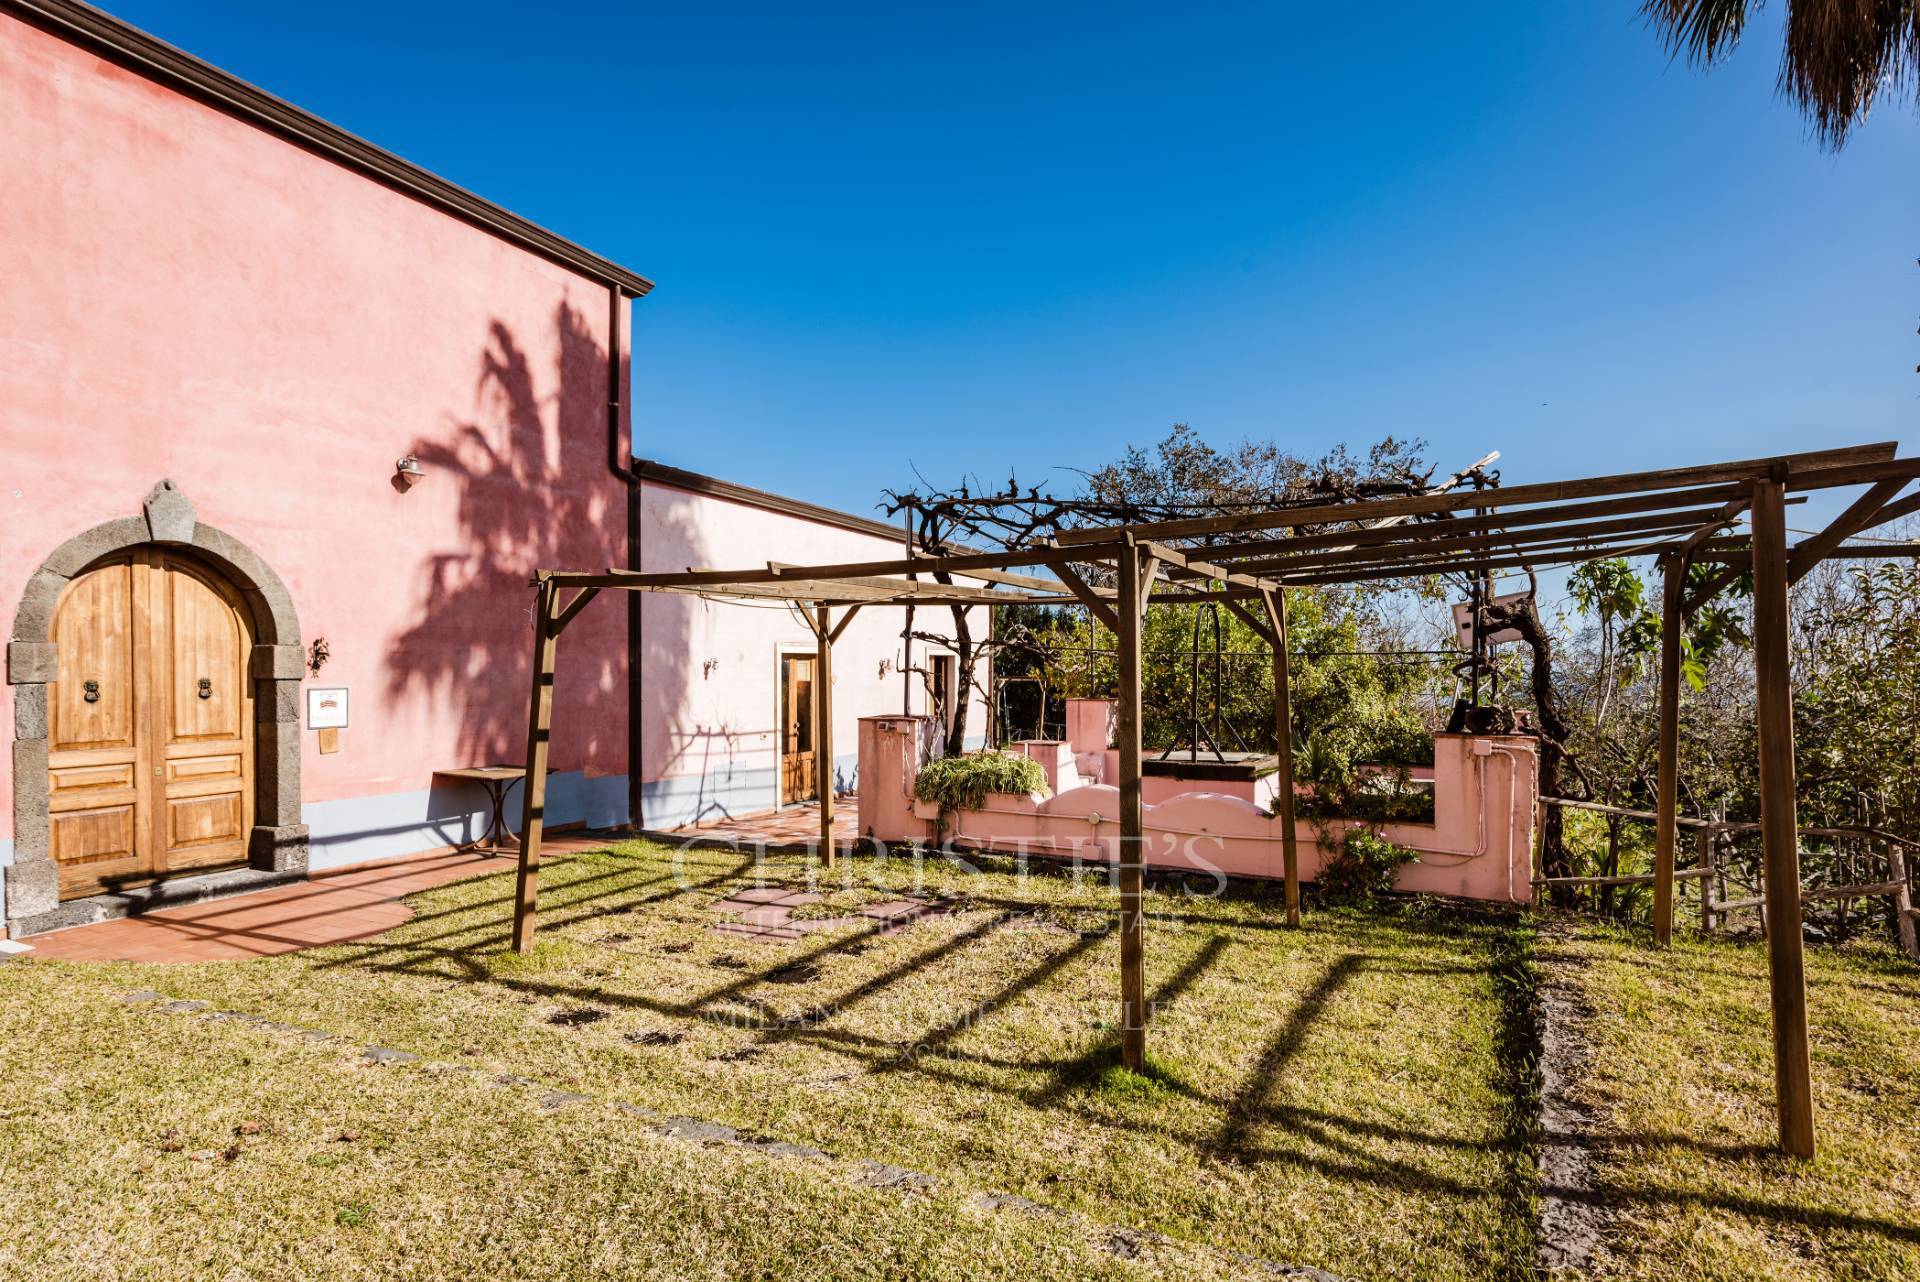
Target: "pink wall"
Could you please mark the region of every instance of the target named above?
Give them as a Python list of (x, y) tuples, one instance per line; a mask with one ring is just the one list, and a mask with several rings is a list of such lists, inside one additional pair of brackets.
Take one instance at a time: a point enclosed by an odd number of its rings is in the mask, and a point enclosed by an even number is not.
[[(778, 602), (728, 603), (681, 595), (648, 594), (643, 605), (644, 757), (649, 826), (657, 827), (775, 805), (778, 719), (777, 656), (783, 648), (813, 651), (814, 636), (800, 619)], [(757, 567), (772, 559), (799, 564), (898, 559), (901, 543), (649, 481), (643, 489), (642, 564), (648, 570)], [(854, 782), (860, 717), (902, 709), (902, 608), (869, 606), (856, 617), (833, 647), (835, 751), (844, 787)], [(916, 611), (916, 630), (949, 635), (953, 624), (949, 609)], [(970, 702), (969, 739), (985, 734), (984, 702), (976, 689)], [(989, 627), (985, 609), (968, 612), (976, 636)], [(926, 691), (914, 679), (913, 711), (927, 711)], [(914, 644), (915, 662), (923, 663), (926, 645)]]
[[(1533, 739), (1514, 736), (1438, 735), (1435, 740), (1435, 823), (1375, 825), (1386, 839), (1418, 851), (1420, 859), (1399, 871), (1397, 889), (1513, 903), (1528, 902), (1537, 788), (1537, 745)], [(1110, 860), (1118, 838), (1119, 791), (1114, 773), (1052, 795), (992, 795), (981, 808), (947, 813), (943, 835), (958, 845), (1001, 852)], [(1148, 863), (1251, 877), (1280, 878), (1284, 867), (1279, 820), (1265, 806), (1190, 784), (1190, 791), (1167, 794), (1144, 808)], [(932, 840), (940, 821), (936, 808), (912, 800), (912, 781), (922, 761), (913, 717), (881, 717), (863, 723), (859, 830), (883, 842)], [(1322, 827), (1329, 847), (1340, 839), (1351, 821), (1298, 824), (1300, 876), (1312, 881), (1329, 852), (1320, 841)], [(1060, 750), (1047, 745), (1036, 753), (1059, 768)]]
[[(30, 573), (63, 540), (101, 522), (135, 515), (154, 482), (172, 477), (209, 524), (249, 544), (289, 585), (306, 639), (328, 637), (334, 656), (319, 682), (353, 688), (355, 721), (337, 755), (320, 756), (305, 733), (304, 794), (309, 803), (426, 788), (431, 767), (522, 755), (528, 642), (526, 577), (535, 566), (609, 566), (625, 561), (624, 486), (608, 473), (605, 420), (608, 296), (604, 288), (427, 206), (2, 15), (0, 22), (0, 429), (9, 469), (0, 512), (0, 609), (9, 621)], [(603, 607), (568, 631), (553, 760), (560, 769), (624, 772), (624, 618)], [(408, 493), (391, 486), (395, 458), (420, 454), (429, 474)], [(0, 759), (0, 794), (11, 796), (9, 765)], [(0, 693), (0, 718), (12, 725), (10, 694)]]

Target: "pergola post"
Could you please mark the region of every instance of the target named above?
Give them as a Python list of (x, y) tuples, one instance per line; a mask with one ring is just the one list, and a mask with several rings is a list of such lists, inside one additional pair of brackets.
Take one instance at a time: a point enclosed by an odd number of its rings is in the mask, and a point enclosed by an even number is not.
[(1142, 784), (1142, 658), (1143, 572), (1150, 573), (1151, 561), (1130, 543), (1116, 562), (1118, 584), (1117, 617), (1118, 710), (1116, 735), (1119, 758), (1120, 841), (1117, 854), (1120, 909), (1121, 1002), (1122, 1006), (1121, 1057), (1124, 1066), (1137, 1072), (1144, 1067), (1145, 1005), (1142, 914), (1144, 815)]
[(1797, 827), (1793, 719), (1789, 672), (1788, 556), (1782, 479), (1777, 475), (1753, 482), (1752, 527), (1754, 586), (1753, 598), (1761, 825), (1764, 863), (1764, 898), (1769, 920), (1768, 942), (1779, 1140), (1783, 1152), (1808, 1159), (1815, 1153)]
[(542, 574), (537, 590), (523, 802), (523, 827), (518, 862), (512, 946), (516, 953), (529, 952), (534, 934), (538, 876), (540, 862), (558, 630), (553, 626), (557, 592), (553, 581)]
[(1657, 753), (1656, 849), (1654, 871), (1653, 932), (1655, 945), (1664, 947), (1670, 944), (1673, 924), (1677, 828), (1678, 716), (1682, 634), (1682, 600), (1686, 563), (1685, 558), (1669, 552), (1660, 558), (1664, 586), (1658, 693), (1659, 699)]
[(1287, 611), (1284, 590), (1261, 592), (1271, 636), (1274, 693), (1273, 712), (1276, 734), (1276, 804), (1281, 825), (1286, 917), (1288, 926), (1297, 927), (1301, 920), (1293, 756), (1291, 738), (1290, 683)]
[(816, 790), (818, 794), (820, 843), (819, 860), (825, 867), (832, 868), (836, 860), (834, 836), (834, 783), (832, 685), (831, 657), (833, 641), (830, 606), (819, 605), (814, 613), (817, 648), (814, 693)]

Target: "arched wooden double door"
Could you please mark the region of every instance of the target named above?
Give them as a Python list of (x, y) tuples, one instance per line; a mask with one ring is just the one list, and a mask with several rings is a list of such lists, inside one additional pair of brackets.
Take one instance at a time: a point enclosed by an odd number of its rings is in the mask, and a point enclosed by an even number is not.
[(245, 863), (253, 813), (254, 714), (250, 675), (251, 631), (240, 595), (209, 569), (168, 549), (149, 546), (104, 562), (76, 577), (61, 600), (53, 626), (59, 678), (48, 685), (50, 842), (63, 900), (149, 882), (171, 874)]

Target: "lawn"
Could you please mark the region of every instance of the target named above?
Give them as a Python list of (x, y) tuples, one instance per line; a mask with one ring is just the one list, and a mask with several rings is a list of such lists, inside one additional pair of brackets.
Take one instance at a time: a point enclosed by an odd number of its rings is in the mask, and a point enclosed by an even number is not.
[(1594, 1183), (1609, 1205), (1607, 1238), (1595, 1272), (1610, 1279), (1920, 1279), (1920, 967), (1889, 951), (1808, 949), (1808, 981), (1819, 1154), (1811, 1165), (1789, 1161), (1774, 1151), (1773, 1087), (1766, 955), (1762, 944), (1679, 938), (1668, 956), (1650, 952), (1644, 935), (1587, 924), (1549, 932), (1539, 951), (1543, 966), (1573, 984), (1585, 1009), (1576, 1024), (1586, 1055), (1573, 1094), (1594, 1114), (1599, 1140)]
[[(885, 937), (850, 928), (781, 943), (717, 933), (715, 903), (748, 884), (807, 885), (804, 861), (629, 843), (547, 865), (540, 944), (528, 958), (505, 952), (510, 877), (481, 878), (418, 895), (414, 920), (377, 941), (266, 960), (171, 967), (24, 962), (1, 967), (0, 1162), (10, 1193), (0, 1275), (649, 1277), (1272, 1276), (1265, 1262), (1315, 1266), (1346, 1278), (1517, 1278), (1532, 1270), (1534, 1190), (1528, 1048), (1530, 925), (1416, 902), (1377, 916), (1322, 911), (1291, 932), (1262, 888), (1195, 896), (1174, 885), (1151, 891), (1146, 944), (1153, 1072), (1135, 1077), (1113, 1064), (1118, 972), (1112, 893), (1103, 879), (902, 859), (854, 861), (835, 900), (917, 889), (958, 896), (954, 912)], [(209, 1006), (189, 1011), (125, 997), (141, 990)], [(366, 1046), (398, 1049), (418, 1059), (375, 1065)]]

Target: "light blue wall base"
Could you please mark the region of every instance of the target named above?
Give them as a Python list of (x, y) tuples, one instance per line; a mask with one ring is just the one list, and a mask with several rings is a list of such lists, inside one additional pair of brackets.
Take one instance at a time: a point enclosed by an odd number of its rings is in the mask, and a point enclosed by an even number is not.
[[(309, 828), (310, 868), (316, 870), (400, 856), (438, 847), (465, 844), (482, 838), (489, 813), (485, 791), (478, 783), (304, 804), (301, 816)], [(591, 827), (605, 827), (626, 822), (626, 776), (586, 778), (578, 771), (549, 776), (545, 822), (552, 824), (583, 823)], [(520, 787), (514, 786), (506, 809), (509, 826), (517, 830), (521, 822)]]
[[(488, 816), (485, 790), (479, 785), (446, 785), (430, 789), (304, 804), (301, 816), (310, 829), (310, 869), (321, 870), (474, 842), (482, 837)], [(743, 769), (724, 765), (704, 775), (649, 782), (643, 789), (646, 827), (661, 830), (766, 811), (776, 804), (776, 772), (770, 769)], [(549, 776), (546, 817), (548, 825), (581, 824), (591, 828), (611, 827), (627, 823), (627, 776), (587, 778), (578, 771)], [(838, 789), (851, 790), (857, 775), (857, 753), (835, 757)], [(515, 785), (506, 806), (509, 827), (517, 832), (522, 822), (520, 786)]]

